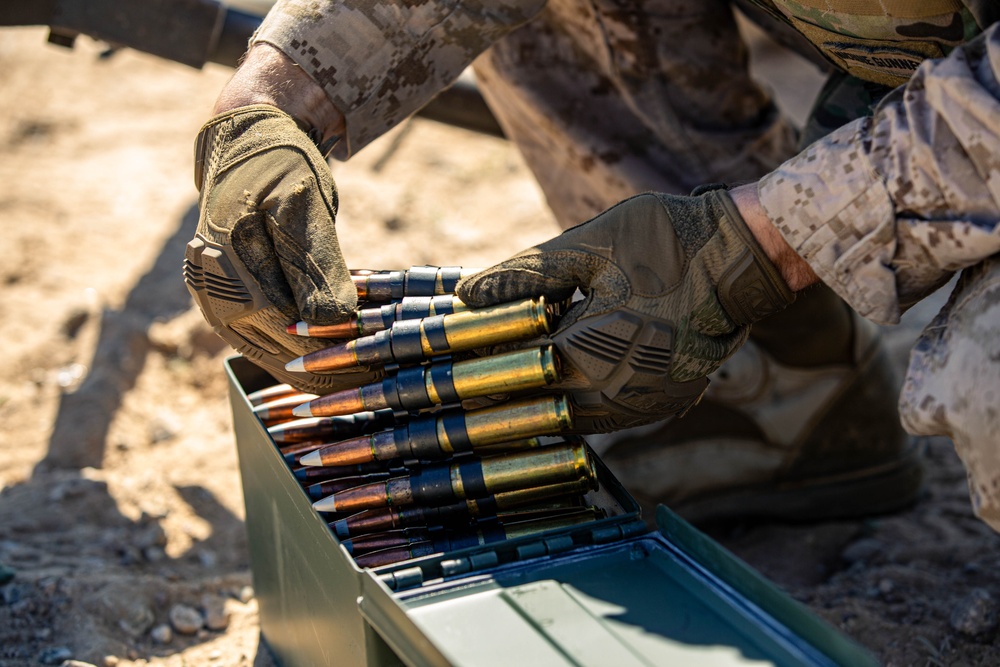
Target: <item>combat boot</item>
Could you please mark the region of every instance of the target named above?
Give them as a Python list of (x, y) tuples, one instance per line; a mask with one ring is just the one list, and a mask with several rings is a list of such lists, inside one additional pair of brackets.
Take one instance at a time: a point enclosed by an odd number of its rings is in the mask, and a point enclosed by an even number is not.
[[(714, 374), (705, 398), (684, 417), (592, 440), (595, 449), (642, 506), (644, 516), (652, 516), (656, 504), (665, 504), (693, 522), (751, 517), (790, 520), (816, 520), (879, 514), (901, 509), (916, 500), (921, 484), (921, 467), (897, 416), (898, 382), (876, 326), (839, 304), (845, 316), (840, 327), (849, 334), (843, 357), (836, 363), (816, 365), (777, 359), (775, 340), (767, 335), (751, 340)], [(800, 337), (800, 344), (809, 344), (803, 329), (794, 330), (803, 317), (793, 313), (786, 339)], [(813, 335), (823, 337), (844, 338), (844, 334), (820, 330)], [(807, 350), (805, 356), (822, 356), (822, 351)], [(805, 321), (815, 315), (806, 304)], [(829, 303), (818, 307), (830, 311)]]

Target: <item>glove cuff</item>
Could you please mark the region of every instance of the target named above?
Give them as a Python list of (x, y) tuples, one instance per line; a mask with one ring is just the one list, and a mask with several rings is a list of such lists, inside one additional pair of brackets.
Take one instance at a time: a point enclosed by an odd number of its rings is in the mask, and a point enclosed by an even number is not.
[(717, 198), (717, 203), (723, 212), (723, 216), (719, 224), (720, 230), (737, 236), (745, 248), (720, 277), (717, 287), (718, 298), (727, 314), (739, 325), (748, 325), (783, 309), (795, 300), (795, 294), (788, 286), (778, 269), (768, 257), (746, 224), (731, 197), (723, 191), (714, 191), (706, 196)]

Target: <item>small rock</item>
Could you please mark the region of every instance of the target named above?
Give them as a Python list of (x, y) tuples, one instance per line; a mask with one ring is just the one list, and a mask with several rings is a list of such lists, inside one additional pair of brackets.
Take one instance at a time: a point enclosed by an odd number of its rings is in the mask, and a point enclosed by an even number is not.
[(136, 638), (146, 633), (156, 620), (153, 613), (143, 600), (135, 599), (123, 599), (119, 598), (113, 608), (119, 617), (118, 626), (129, 635)]
[(181, 421), (176, 415), (165, 411), (161, 411), (155, 417), (150, 430), (150, 438), (151, 444), (156, 444), (173, 440), (183, 428)]
[(97, 667), (91, 663), (86, 662), (78, 660), (71, 659), (63, 662), (60, 667)]
[(139, 549), (132, 545), (123, 545), (120, 549), (120, 557), (119, 561), (122, 566), (133, 566), (143, 561), (143, 554)]
[(166, 532), (158, 520), (144, 515), (140, 522), (141, 525), (132, 538), (132, 543), (138, 548), (142, 550), (155, 546), (160, 547), (165, 547), (168, 542)]
[(12, 606), (21, 600), (22, 594), (21, 587), (14, 585), (6, 586), (0, 590), (0, 602), (5, 605)]
[(54, 647), (43, 650), (38, 657), (38, 661), (45, 665), (59, 665), (72, 658), (72, 651), (66, 647)]
[(955, 631), (970, 637), (982, 636), (996, 631), (998, 624), (997, 604), (988, 591), (981, 589), (974, 589), (971, 593), (958, 602), (953, 609), (950, 618), (950, 625)]
[(171, 642), (173, 638), (173, 632), (169, 624), (162, 624), (153, 628), (150, 634), (153, 641), (158, 644), (167, 644)]
[(201, 600), (201, 606), (205, 621), (205, 625), (209, 630), (216, 631), (221, 631), (226, 629), (229, 624), (229, 615), (225, 608), (225, 600), (217, 595), (205, 594)]
[(201, 614), (195, 609), (189, 606), (181, 604), (177, 604), (172, 607), (169, 613), (170, 624), (178, 633), (186, 635), (192, 635), (197, 633), (203, 626), (204, 620)]
[(880, 540), (873, 538), (865, 538), (853, 542), (846, 547), (841, 553), (841, 558), (848, 563), (863, 562), (868, 562), (883, 551), (884, 545)]
[(79, 331), (89, 318), (90, 312), (85, 308), (79, 307), (70, 312), (62, 324), (61, 328), (63, 335), (70, 339), (75, 338)]
[(157, 563), (162, 561), (166, 558), (166, 554), (163, 548), (159, 546), (150, 546), (143, 549), (142, 553), (145, 560), (151, 563)]
[(211, 550), (198, 550), (198, 559), (203, 568), (210, 569), (216, 567), (218, 560), (216, 553)]
[(238, 598), (241, 603), (246, 604), (250, 602), (254, 597), (255, 594), (252, 586), (248, 585), (241, 587), (238, 593)]
[(138, 651), (133, 648), (129, 648), (127, 652), (128, 659), (134, 661), (138, 659), (139, 655)]
[(209, 660), (213, 661), (217, 660), (222, 657), (222, 652), (218, 650), (217, 650), (210, 652), (209, 656)]
[(878, 584), (878, 590), (882, 595), (886, 595), (890, 593), (894, 590), (895, 586), (893, 581), (889, 579), (881, 579)]
[(41, 628), (34, 631), (33, 635), (36, 640), (44, 641), (50, 638), (52, 634), (52, 630), (49, 628)]
[(116, 667), (120, 663), (120, 659), (114, 655), (108, 655), (103, 658), (104, 667)]

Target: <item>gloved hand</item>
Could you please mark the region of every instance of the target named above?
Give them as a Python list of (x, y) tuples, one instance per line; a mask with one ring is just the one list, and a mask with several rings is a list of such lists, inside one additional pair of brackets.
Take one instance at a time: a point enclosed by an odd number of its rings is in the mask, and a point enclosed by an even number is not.
[(567, 390), (573, 402), (574, 427), (577, 432), (604, 432), (652, 422), (684, 412), (698, 401), (708, 384), (706, 377), (746, 341), (751, 323), (788, 305), (795, 296), (750, 232), (727, 192), (714, 190), (692, 197), (644, 194), (627, 199), (589, 221), (460, 282), (456, 292), (467, 305), (482, 306), (540, 295), (555, 301), (567, 300), (579, 288), (586, 297), (566, 310), (552, 339), (564, 363), (562, 389)]
[(284, 327), (301, 319), (318, 325), (344, 321), (357, 307), (357, 294), (342, 256), (334, 228), (339, 197), (325, 158), (292, 117), (269, 105), (245, 106), (216, 116), (201, 129), (196, 146), (195, 182), (200, 192), (200, 217), (196, 236), (186, 247), (184, 279), (209, 323), (230, 345), (279, 379), (307, 392), (322, 393), (368, 381), (374, 376), (353, 373), (348, 376), (286, 372), (285, 362), (325, 346), (324, 341), (288, 335)]

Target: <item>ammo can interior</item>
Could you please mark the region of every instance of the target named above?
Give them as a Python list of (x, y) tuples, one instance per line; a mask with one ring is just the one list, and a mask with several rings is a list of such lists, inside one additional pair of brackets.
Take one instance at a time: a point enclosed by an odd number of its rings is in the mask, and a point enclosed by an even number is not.
[(599, 490), (588, 492), (586, 501), (603, 509), (607, 517), (530, 536), (440, 553), (375, 568), (361, 568), (327, 524), (330, 517), (318, 514), (264, 426), (254, 414), (246, 395), (276, 383), (268, 374), (239, 356), (227, 361), (254, 582), (259, 603), (262, 636), (278, 663), (285, 667), (331, 665), (757, 665), (875, 665), (873, 657), (661, 506), (658, 531), (650, 531), (639, 517), (636, 502), (595, 456)]

